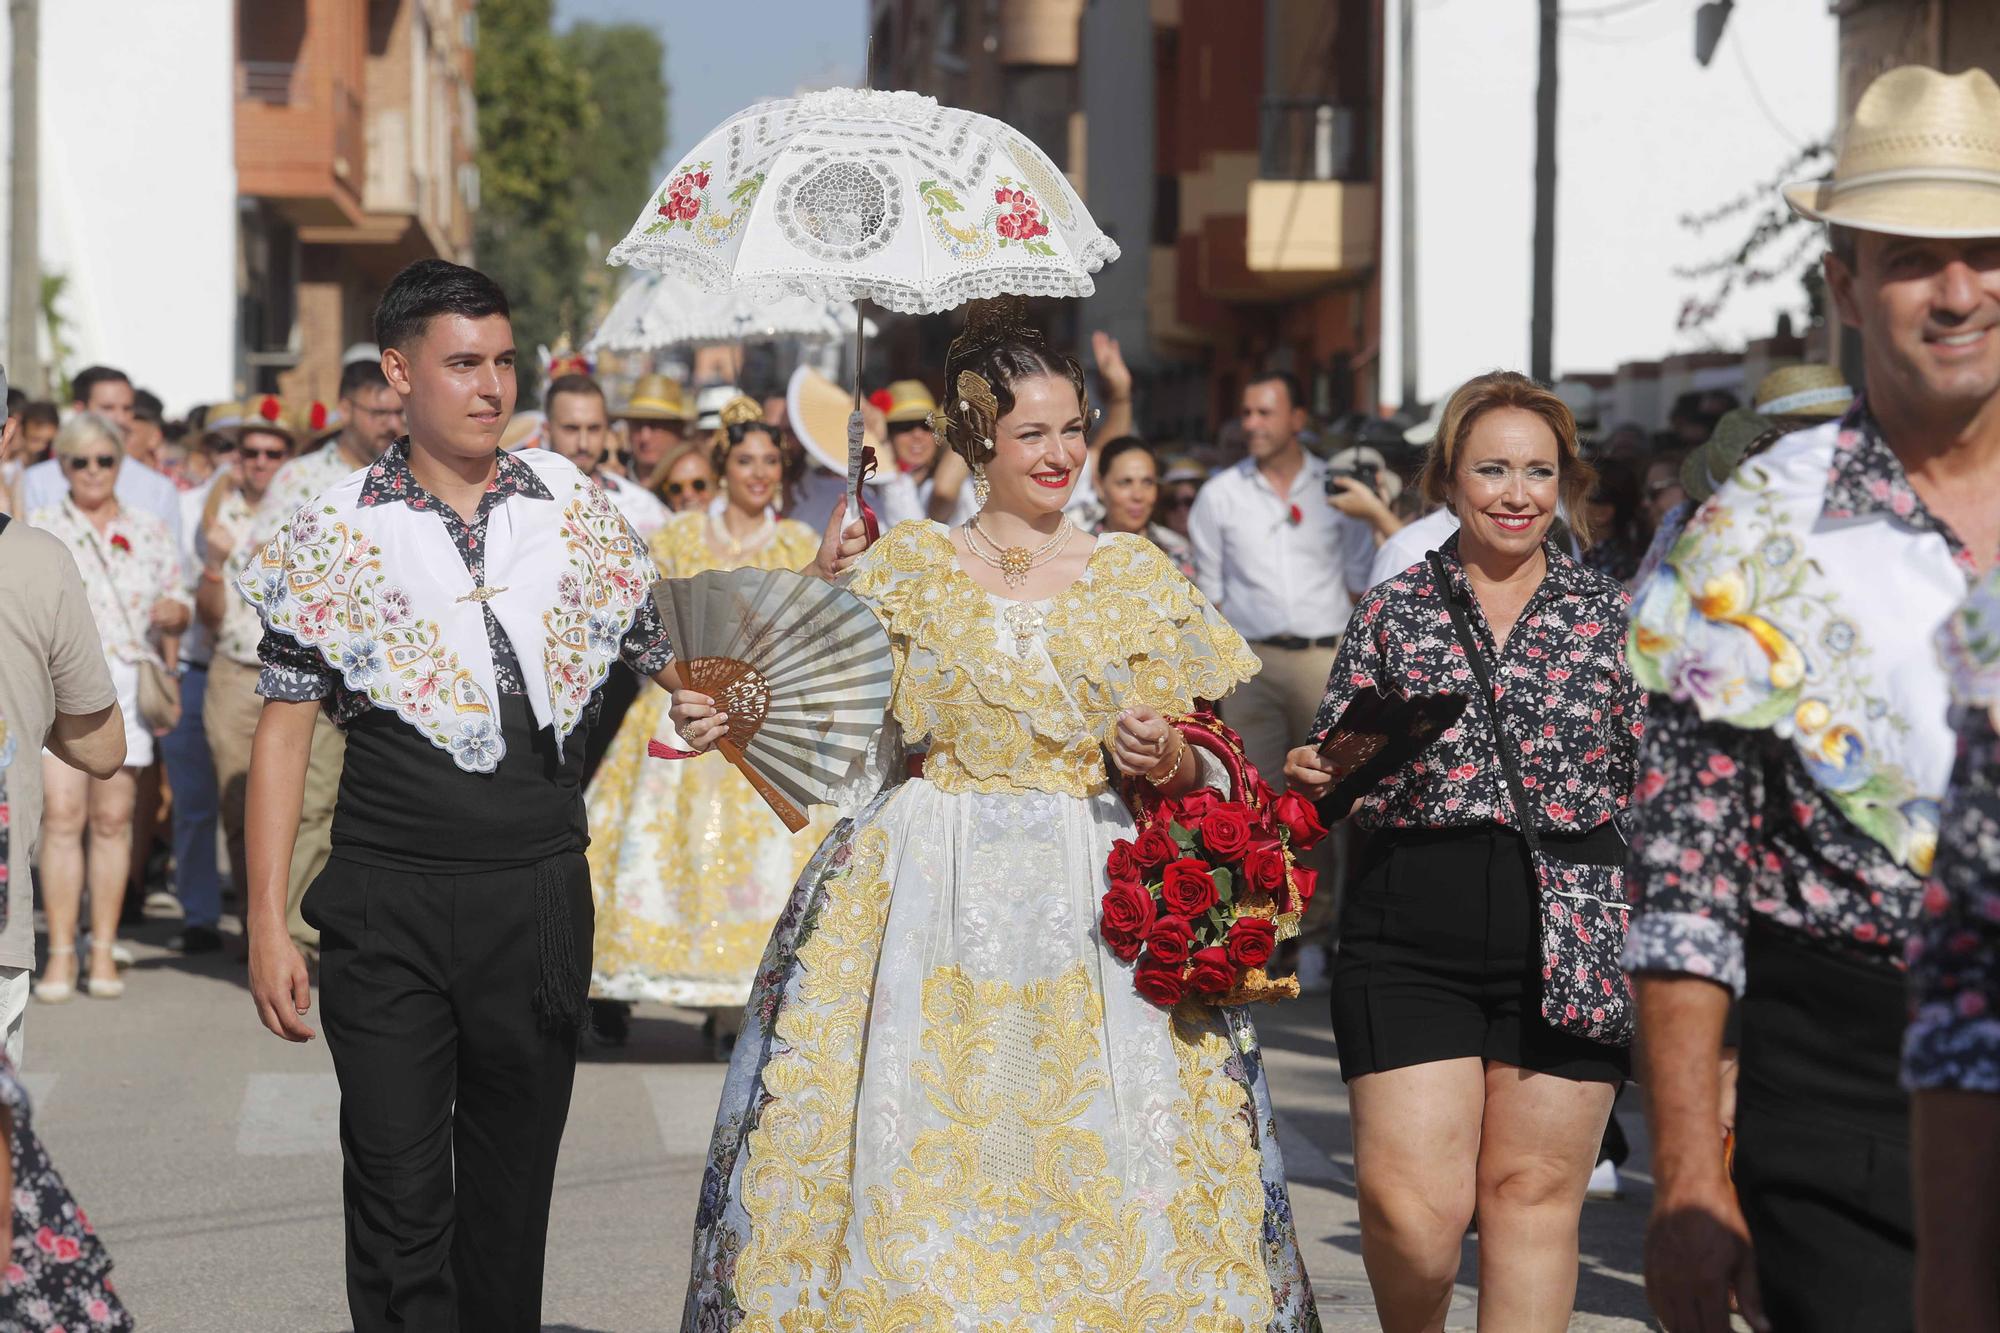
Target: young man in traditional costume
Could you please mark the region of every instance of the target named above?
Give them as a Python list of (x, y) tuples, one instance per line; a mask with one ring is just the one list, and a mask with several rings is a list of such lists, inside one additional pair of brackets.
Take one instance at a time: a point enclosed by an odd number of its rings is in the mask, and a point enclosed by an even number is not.
[[(1653, 691), (1639, 786), (1642, 819), (1632, 847), (1636, 902), (1625, 962), (1635, 977), (1657, 1186), (1645, 1260), (1649, 1298), (1669, 1332), (1727, 1328), (1730, 1288), (1755, 1328), (1872, 1331), (1910, 1329), (1913, 1261), (1908, 1113), (1897, 1070), (1906, 1009), (1903, 958), (1924, 898), (1954, 746), (1935, 636), (2000, 543), (2000, 89), (1988, 75), (1903, 67), (1880, 76), (1859, 101), (1830, 180), (1787, 188), (1792, 208), (1832, 229), (1824, 273), (1843, 322), (1862, 336), (1867, 395), (1840, 420), (1788, 435), (1746, 460), (1700, 512), (1634, 604), (1629, 649), (1636, 676)], [(1718, 1110), (1718, 1050), (1732, 993), (1740, 997), (1741, 1045), (1732, 1183)]]
[(237, 584), (263, 616), (264, 708), (254, 740), (248, 818), (252, 990), (263, 1024), (289, 1041), (310, 1040), (308, 973), (284, 926), (285, 889), (314, 719), (324, 707), (348, 730), (328, 864), (306, 895), (305, 915), (320, 932), (322, 1017), (341, 1087), (349, 1305), (356, 1329), (539, 1329), (544, 1247), (555, 1163), (570, 1098), (593, 920), (580, 783), (581, 743), (600, 683), (619, 657), (647, 675), (664, 675), (670, 650), (647, 591), (655, 568), (605, 494), (567, 461), (542, 449), (504, 455), (497, 447), (515, 402), (514, 346), (505, 294), (480, 272), (430, 259), (405, 268), (385, 293), (375, 319), (384, 375), (404, 401), (410, 436), (295, 512)]

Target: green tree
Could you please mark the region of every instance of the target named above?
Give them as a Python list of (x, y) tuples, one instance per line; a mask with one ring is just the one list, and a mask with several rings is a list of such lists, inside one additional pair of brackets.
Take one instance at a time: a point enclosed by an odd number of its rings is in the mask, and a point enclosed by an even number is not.
[(585, 73), (594, 114), (578, 134), (574, 160), (583, 226), (598, 250), (597, 259), (624, 236), (657, 182), (668, 134), (664, 44), (656, 32), (645, 25), (577, 23), (559, 38), (571, 67)]
[(551, 28), (551, 0), (484, 0), (479, 9), (480, 39), (475, 75), (480, 143), (478, 153), (482, 195), (474, 243), (479, 264), (507, 289), (513, 309), (517, 346), (524, 350), (523, 368), (532, 369), (532, 349), (539, 343), (551, 343), (577, 316), (586, 261), (576, 148), (597, 130), (588, 77), (572, 63)]

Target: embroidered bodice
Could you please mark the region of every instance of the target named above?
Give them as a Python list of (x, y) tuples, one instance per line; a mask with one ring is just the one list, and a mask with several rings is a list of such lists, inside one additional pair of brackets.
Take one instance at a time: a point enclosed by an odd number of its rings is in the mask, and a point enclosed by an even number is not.
[(1189, 712), (1197, 699), (1219, 699), (1255, 674), (1259, 663), (1238, 634), (1153, 543), (1128, 533), (1101, 536), (1080, 577), (1059, 595), (1037, 602), (1010, 601), (984, 590), (961, 569), (944, 525), (912, 520), (893, 527), (852, 570), (848, 587), (874, 609), (890, 635), (897, 676), (892, 708), (907, 744), (929, 748), (923, 775), (947, 792), (1049, 792), (1086, 797), (1108, 788), (1104, 745), (1122, 708), (1144, 704), (1171, 716)]
[(814, 559), (820, 540), (808, 525), (792, 520), (779, 520), (761, 541), (753, 536), (733, 553), (713, 539), (712, 532), (722, 521), (700, 509), (675, 515), (650, 540), (650, 551), (662, 577), (687, 577), (703, 571), (747, 567), (766, 569), (802, 569)]

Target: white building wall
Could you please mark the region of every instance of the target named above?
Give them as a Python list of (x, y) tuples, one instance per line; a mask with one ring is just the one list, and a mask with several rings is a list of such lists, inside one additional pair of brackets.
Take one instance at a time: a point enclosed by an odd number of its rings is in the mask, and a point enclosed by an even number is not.
[[(1771, 333), (1779, 311), (1804, 309), (1803, 289), (1789, 281), (1739, 292), (1701, 336), (1676, 331), (1683, 299), (1704, 287), (1676, 278), (1671, 270), (1722, 255), (1747, 233), (1754, 211), (1694, 237), (1678, 224), (1682, 214), (1708, 211), (1769, 178), (1799, 146), (1828, 132), (1835, 116), (1837, 23), (1824, 0), (1764, 0), (1734, 7), (1722, 45), (1706, 70), (1693, 59), (1695, 0), (1618, 5), (1608, 0), (1570, 0), (1565, 11), (1615, 13), (1565, 19), (1560, 49), (1555, 364), (1557, 375), (1717, 346), (1731, 348)], [(1396, 398), (1401, 369), (1397, 268), (1404, 239), (1398, 199), (1398, 25), (1403, 4), (1416, 3), (1419, 392), (1426, 401), (1439, 399), (1472, 374), (1496, 367), (1528, 369), (1538, 16), (1532, 0), (1386, 0), (1388, 33), (1382, 346), (1384, 397)]]
[[(232, 397), (236, 326), (236, 190), (234, 116), (234, 3), (227, 0), (45, 0), (41, 7), (40, 220), (43, 271), (69, 276), (63, 303), (72, 370), (94, 363), (115, 365), (161, 396), (169, 413)], [(11, 58), (6, 23), (0, 20), (0, 143), (11, 154), (6, 88)], [(0, 171), (0, 266), (4, 266), (7, 181)]]

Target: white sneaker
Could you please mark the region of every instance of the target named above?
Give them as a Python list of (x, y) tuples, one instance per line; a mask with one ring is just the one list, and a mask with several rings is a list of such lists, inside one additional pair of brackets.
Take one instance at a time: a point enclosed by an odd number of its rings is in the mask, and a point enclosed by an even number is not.
[(147, 919), (160, 919), (183, 920), (185, 914), (181, 903), (175, 894), (165, 889), (155, 889), (148, 893), (144, 900), (143, 913)]
[(1601, 1200), (1618, 1200), (1624, 1197), (1616, 1166), (1608, 1158), (1597, 1163), (1589, 1179), (1586, 1190), (1586, 1198)]
[(1300, 947), (1297, 956), (1296, 973), (1302, 995), (1329, 992), (1330, 986), (1328, 951), (1325, 946), (1317, 943), (1308, 943)]

